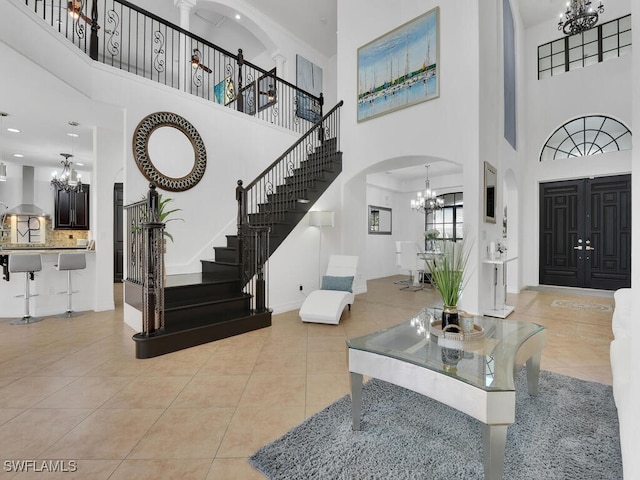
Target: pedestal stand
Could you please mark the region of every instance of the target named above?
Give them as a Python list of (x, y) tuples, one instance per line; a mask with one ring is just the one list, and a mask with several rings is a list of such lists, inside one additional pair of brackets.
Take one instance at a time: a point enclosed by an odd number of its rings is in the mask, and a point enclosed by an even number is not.
[[(505, 318), (515, 310), (513, 306), (506, 305), (507, 285), (507, 263), (518, 258), (516, 257), (506, 259), (501, 258), (493, 259), (487, 259), (483, 260), (483, 264), (489, 264), (493, 266), (493, 281), (492, 285), (493, 291), (493, 307), (483, 312), (486, 316), (501, 318)], [(502, 280), (503, 296), (501, 305), (497, 305), (498, 275), (498, 267), (502, 266)]]

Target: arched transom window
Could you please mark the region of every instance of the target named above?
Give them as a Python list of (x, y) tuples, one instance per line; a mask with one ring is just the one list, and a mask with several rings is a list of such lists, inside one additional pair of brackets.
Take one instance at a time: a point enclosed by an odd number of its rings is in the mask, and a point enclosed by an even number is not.
[(540, 156), (540, 161), (561, 159), (584, 156), (623, 150), (630, 150), (632, 146), (631, 132), (624, 124), (612, 118), (605, 116), (587, 116), (572, 120), (557, 129), (550, 137), (542, 149)]

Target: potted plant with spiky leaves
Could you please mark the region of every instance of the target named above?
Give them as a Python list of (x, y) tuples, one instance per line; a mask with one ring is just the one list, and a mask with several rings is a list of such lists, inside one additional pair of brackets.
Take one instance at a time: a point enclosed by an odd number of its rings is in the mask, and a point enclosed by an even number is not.
[[(165, 197), (162, 193), (158, 193), (158, 222), (166, 224), (171, 221), (185, 221), (181, 218), (168, 218), (174, 213), (183, 210), (178, 208), (169, 209), (169, 204), (175, 200), (170, 197)], [(173, 242), (173, 237), (165, 228), (163, 232), (164, 236), (168, 238)], [(142, 195), (142, 199), (145, 200), (147, 199), (147, 195)]]
[(448, 324), (458, 325), (458, 319), (457, 306), (460, 298), (468, 279), (466, 275), (466, 270), (468, 263), (471, 250), (465, 243), (465, 240), (458, 242), (443, 241), (442, 253), (425, 259), (426, 263), (431, 275), (432, 283), (441, 296), (443, 301), (443, 309), (442, 326), (443, 330)]
[[(168, 209), (169, 203), (174, 201), (174, 199), (169, 197), (164, 197), (162, 193), (158, 193), (158, 207), (159, 221), (166, 224), (171, 221), (185, 221), (181, 218), (168, 218), (174, 213), (183, 210), (179, 208)], [(168, 238), (173, 242), (173, 237), (165, 228), (164, 235)]]

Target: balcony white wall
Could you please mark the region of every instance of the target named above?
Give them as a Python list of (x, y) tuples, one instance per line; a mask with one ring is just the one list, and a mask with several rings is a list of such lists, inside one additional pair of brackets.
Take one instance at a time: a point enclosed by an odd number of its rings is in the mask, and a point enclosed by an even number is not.
[[(559, 127), (571, 119), (588, 115), (605, 115), (615, 118), (631, 128), (633, 107), (632, 55), (612, 59), (538, 81), (537, 68), (537, 49), (539, 45), (563, 37), (556, 27), (557, 19), (549, 20), (526, 30), (525, 77), (521, 83), (526, 93), (524, 110), (526, 117), (525, 145), (523, 150), (527, 181), (522, 183), (524, 201), (521, 208), (521, 217), (529, 220), (522, 223), (522, 251), (530, 253), (522, 256), (523, 275), (522, 280), (524, 285), (539, 285), (539, 183), (567, 179), (630, 173), (633, 151), (627, 151), (563, 160), (539, 162), (540, 152), (548, 137)], [(630, 13), (631, 7), (629, 0), (608, 3), (601, 21), (612, 20)]]
[[(137, 124), (148, 114), (159, 111), (170, 111), (183, 116), (197, 128), (207, 148), (207, 169), (201, 182), (194, 188), (185, 192), (169, 193), (184, 222), (174, 222), (170, 226), (176, 242), (168, 244), (167, 261), (168, 273), (194, 272), (200, 270), (200, 258), (213, 258), (213, 246), (224, 246), (224, 235), (234, 233), (236, 213), (235, 188), (238, 179), (250, 182), (299, 137), (295, 134), (215, 104), (92, 61), (25, 9), (21, 1), (0, 2), (0, 56), (5, 74), (0, 79), (0, 89), (13, 94), (3, 99), (2, 110), (64, 124), (71, 119), (94, 127), (95, 166), (92, 175), (91, 231), (96, 241), (96, 270), (93, 287), (96, 291), (95, 310), (113, 308), (112, 288), (113, 182), (125, 181), (125, 203), (137, 201), (147, 190), (148, 183), (135, 165), (132, 152), (132, 135)], [(302, 226), (295, 230), (287, 242), (295, 246), (290, 255), (273, 257), (271, 261), (270, 305), (277, 311), (298, 307), (303, 299), (298, 288), (299, 284), (311, 287), (316, 281), (317, 269), (305, 268), (310, 258), (315, 258), (316, 238), (309, 237), (309, 229)], [(333, 195), (331, 208), (338, 211), (340, 199), (339, 191)], [(58, 152), (54, 152), (52, 162), (58, 165)], [(325, 241), (330, 248), (333, 242), (329, 239)]]

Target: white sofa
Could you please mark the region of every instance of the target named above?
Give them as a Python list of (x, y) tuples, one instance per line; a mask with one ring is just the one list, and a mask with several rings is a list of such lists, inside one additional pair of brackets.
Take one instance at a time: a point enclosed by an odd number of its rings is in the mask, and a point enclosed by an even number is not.
[(612, 327), (614, 338), (610, 345), (610, 358), (613, 377), (613, 393), (618, 413), (620, 428), (620, 436), (624, 475), (624, 479), (633, 479), (640, 466), (637, 448), (633, 449), (635, 431), (640, 425), (640, 418), (637, 405), (632, 405), (632, 375), (637, 375), (637, 372), (632, 370), (631, 348), (632, 342), (632, 302), (633, 294), (631, 288), (618, 289), (614, 294), (615, 306), (612, 321)]

